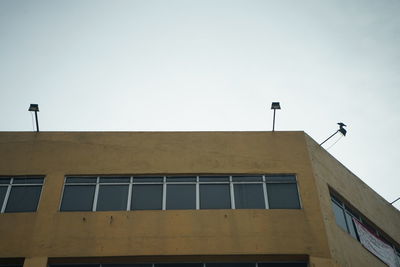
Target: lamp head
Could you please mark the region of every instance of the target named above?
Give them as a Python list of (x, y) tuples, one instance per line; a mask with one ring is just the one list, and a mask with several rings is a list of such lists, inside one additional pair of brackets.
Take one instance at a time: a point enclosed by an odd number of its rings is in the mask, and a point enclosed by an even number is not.
[(275, 109), (273, 110), (277, 109), (281, 109), (280, 104), (279, 102), (272, 102), (271, 109)]
[(29, 111), (39, 112), (39, 108), (38, 104), (30, 104), (30, 106), (28, 110)]
[(340, 128), (338, 131), (344, 135), (342, 136), (346, 136), (347, 131), (343, 128)]
[(347, 131), (346, 130), (344, 127), (346, 127), (346, 125), (344, 123), (340, 122), (336, 124), (340, 125), (338, 126), (340, 127), (338, 131), (344, 135), (342, 136), (346, 136)]

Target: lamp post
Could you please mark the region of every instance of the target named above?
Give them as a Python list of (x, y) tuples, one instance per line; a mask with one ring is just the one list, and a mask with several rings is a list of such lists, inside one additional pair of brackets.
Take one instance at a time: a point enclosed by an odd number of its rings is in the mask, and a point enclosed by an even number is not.
[(280, 104), (279, 102), (272, 102), (271, 109), (274, 110), (273, 115), (273, 127), (272, 131), (276, 130), (275, 129), (275, 114), (277, 109), (281, 109)]
[(344, 136), (346, 136), (347, 130), (343, 128), (347, 126), (344, 123), (340, 122), (338, 123), (336, 124), (338, 124), (340, 128), (334, 133), (330, 136), (324, 141), (319, 145), (321, 146), (336, 134), (339, 132)]
[(28, 111), (32, 111), (35, 112), (36, 127), (36, 131), (39, 132), (39, 126), (37, 112), (39, 112), (39, 108), (38, 104), (30, 104), (30, 106), (28, 110)]

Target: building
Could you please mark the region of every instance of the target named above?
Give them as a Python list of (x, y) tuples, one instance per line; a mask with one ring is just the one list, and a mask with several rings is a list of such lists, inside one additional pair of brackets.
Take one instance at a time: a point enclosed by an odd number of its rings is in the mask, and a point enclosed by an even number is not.
[(0, 266), (44, 267), (48, 266), (90, 266), (126, 264), (133, 266), (189, 266), (217, 267), (228, 266), (244, 267), (291, 266), (400, 266), (400, 213), (303, 132), (16, 132), (1, 132), (0, 140)]

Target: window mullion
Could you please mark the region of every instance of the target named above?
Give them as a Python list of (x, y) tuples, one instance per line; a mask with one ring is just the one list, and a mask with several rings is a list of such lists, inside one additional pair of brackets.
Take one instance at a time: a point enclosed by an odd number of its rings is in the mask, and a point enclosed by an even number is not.
[(166, 180), (166, 176), (164, 176), (163, 179), (163, 191), (162, 206), (162, 210), (166, 210), (166, 197), (167, 189)]
[(197, 181), (196, 184), (196, 210), (199, 210), (200, 208), (200, 196), (199, 181), (199, 176), (197, 176), (196, 181)]
[(7, 204), (11, 189), (11, 184), (12, 186), (13, 180), (15, 178), (11, 178), (9, 185), (8, 184), (6, 195), (5, 195), (3, 204), (1, 208), (1, 213), (4, 213), (5, 211), (5, 207), (6, 209)]
[(264, 175), (263, 176), (263, 189), (265, 204), (265, 208), (268, 209), (269, 209), (269, 205), (268, 196), (267, 190), (266, 179)]
[(229, 180), (230, 188), (231, 204), (231, 208), (234, 209), (235, 209), (235, 203), (234, 192), (234, 188), (232, 180), (232, 176), (230, 176)]
[(130, 181), (128, 189), (127, 207), (128, 212), (131, 208), (132, 191), (133, 176), (131, 176), (130, 179)]
[(96, 211), (97, 205), (98, 196), (99, 190), (99, 183), (100, 177), (97, 177), (95, 191), (94, 199), (93, 204), (92, 210), (95, 211)]

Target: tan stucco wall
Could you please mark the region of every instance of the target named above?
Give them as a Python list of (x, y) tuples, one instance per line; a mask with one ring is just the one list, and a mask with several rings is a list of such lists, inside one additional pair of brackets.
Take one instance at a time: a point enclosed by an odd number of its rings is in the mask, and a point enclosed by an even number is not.
[[(61, 257), (85, 257), (143, 255), (267, 255), (273, 254), (311, 255), (316, 262), (330, 262), (330, 253), (315, 183), (303, 132), (161, 132), (75, 133), (4, 133), (0, 135), (0, 175), (17, 175), (42, 174), (46, 176), (38, 211), (34, 213), (12, 213), (0, 214), (0, 257), (40, 257)], [(296, 173), (303, 209), (299, 210), (191, 210), (99, 212), (58, 212), (65, 174), (180, 174), (184, 173), (198, 174), (207, 173)]]
[(321, 208), (326, 226), (332, 257), (339, 266), (387, 266), (368, 251), (357, 241), (339, 227), (336, 223), (332, 209), (329, 190), (329, 186), (337, 192), (363, 215), (381, 229), (398, 243), (400, 243), (400, 212), (392, 206), (339, 162), (323, 148), (309, 137), (305, 136), (309, 147), (311, 160), (318, 187), (318, 191), (320, 199)]

